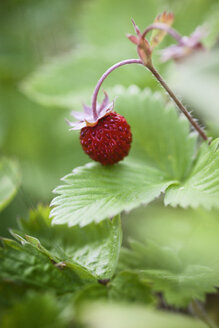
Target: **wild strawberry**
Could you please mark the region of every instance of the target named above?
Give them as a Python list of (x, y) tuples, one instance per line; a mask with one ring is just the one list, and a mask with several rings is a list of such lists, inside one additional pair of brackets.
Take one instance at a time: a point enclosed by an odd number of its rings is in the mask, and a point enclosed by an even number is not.
[(84, 151), (94, 160), (99, 162), (104, 165), (113, 164), (118, 162), (128, 155), (130, 149), (132, 138), (130, 127), (127, 122), (125, 118), (117, 113), (113, 112), (105, 116), (98, 121), (97, 125), (90, 127), (85, 127), (81, 129), (80, 138), (81, 144)]
[(84, 113), (72, 112), (72, 115), (80, 121), (78, 122), (68, 122), (72, 129), (70, 130), (81, 129), (80, 136), (80, 140), (83, 150), (94, 160), (99, 162), (103, 165), (107, 165), (114, 164), (118, 162), (128, 155), (131, 146), (132, 138), (130, 127), (124, 117), (113, 111), (113, 103), (109, 104), (108, 97), (106, 93), (102, 104), (97, 109), (98, 118), (94, 119), (91, 108), (87, 106), (84, 106)]

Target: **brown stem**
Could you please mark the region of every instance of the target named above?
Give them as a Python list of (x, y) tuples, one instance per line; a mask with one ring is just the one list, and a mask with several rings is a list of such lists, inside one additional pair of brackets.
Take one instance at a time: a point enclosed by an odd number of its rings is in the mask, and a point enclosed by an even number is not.
[(184, 106), (176, 96), (173, 92), (168, 86), (162, 77), (154, 67), (153, 65), (148, 65), (150, 66), (146, 66), (152, 73), (159, 82), (167, 92), (172, 99), (176, 104), (180, 110), (187, 118), (195, 129), (204, 140), (207, 140), (208, 138), (204, 131), (202, 129), (199, 125), (192, 117), (185, 107)]
[(212, 321), (209, 317), (205, 310), (198, 301), (194, 300), (191, 303), (191, 307), (193, 314), (194, 314), (201, 320), (210, 328), (218, 328), (218, 326), (213, 322)]

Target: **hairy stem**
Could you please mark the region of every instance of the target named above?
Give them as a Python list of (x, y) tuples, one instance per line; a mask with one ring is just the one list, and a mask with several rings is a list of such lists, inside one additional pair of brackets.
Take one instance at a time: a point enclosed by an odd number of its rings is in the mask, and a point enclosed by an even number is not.
[(101, 86), (104, 81), (109, 74), (113, 71), (121, 66), (127, 65), (130, 64), (139, 64), (144, 66), (149, 69), (154, 76), (167, 92), (172, 99), (176, 104), (180, 110), (187, 118), (195, 129), (204, 140), (208, 139), (202, 128), (199, 125), (192, 117), (185, 107), (168, 86), (162, 77), (154, 67), (151, 63), (149, 66), (144, 64), (141, 59), (128, 59), (117, 63), (109, 68), (101, 77), (98, 82), (96, 86), (93, 94), (92, 103), (92, 107), (94, 119), (98, 119), (97, 108), (97, 97)]
[(101, 86), (104, 81), (109, 74), (116, 69), (121, 66), (123, 66), (129, 64), (139, 64), (143, 65), (142, 61), (139, 59), (128, 59), (117, 63), (108, 69), (102, 76), (99, 80), (96, 86), (93, 94), (92, 103), (92, 107), (94, 119), (97, 119), (98, 115), (97, 114), (97, 97)]
[(169, 26), (165, 24), (161, 23), (154, 23), (147, 27), (142, 34), (142, 38), (145, 38), (146, 34), (152, 30), (155, 29), (157, 29), (165, 31), (170, 35), (177, 41), (180, 43), (182, 39), (182, 37), (176, 30)]
[(203, 130), (196, 121), (195, 121), (187, 110), (181, 102), (176, 96), (173, 92), (168, 86), (162, 77), (154, 67), (153, 65), (148, 65), (150, 66), (146, 66), (152, 73), (158, 81), (163, 87), (167, 92), (172, 99), (176, 104), (180, 110), (187, 118), (195, 129), (204, 140), (207, 140), (208, 138), (204, 131)]
[(194, 300), (193, 300), (191, 304), (192, 312), (201, 320), (206, 323), (206, 325), (210, 328), (218, 328), (218, 326), (213, 322), (212, 321), (209, 317), (205, 310), (198, 301)]

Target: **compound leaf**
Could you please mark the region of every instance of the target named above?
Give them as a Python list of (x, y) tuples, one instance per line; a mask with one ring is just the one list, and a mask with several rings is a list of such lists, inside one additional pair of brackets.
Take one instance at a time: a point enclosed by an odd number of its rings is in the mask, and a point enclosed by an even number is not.
[(50, 215), (54, 217), (53, 224), (59, 224), (68, 223), (69, 227), (80, 223), (80, 226), (84, 226), (92, 222), (99, 222), (107, 217), (112, 217), (124, 210), (128, 211), (142, 204), (147, 204), (155, 198), (173, 182), (163, 176), (159, 170), (143, 164), (129, 163), (124, 163), (108, 167), (104, 167), (94, 163), (89, 163), (83, 167), (77, 168), (73, 172), (62, 179), (66, 184), (55, 188), (55, 193), (60, 194), (52, 202), (53, 208)]
[(94, 163), (90, 163), (82, 167), (76, 169), (71, 173), (63, 178), (65, 185), (59, 186), (54, 191), (59, 195), (53, 199), (52, 204), (53, 208), (50, 215), (54, 217), (53, 223), (57, 224), (68, 223), (70, 226), (78, 224), (82, 226), (86, 225), (93, 221), (98, 222), (108, 217), (112, 217), (124, 210), (128, 211), (142, 204), (147, 204), (160, 195), (160, 193), (165, 191), (167, 187), (174, 183), (178, 183), (178, 179), (182, 179), (187, 175), (191, 168), (196, 140), (196, 135), (190, 134), (188, 122), (184, 118), (178, 117), (176, 110), (172, 105), (166, 107), (159, 94), (153, 95), (149, 90), (141, 91), (137, 87), (132, 87), (127, 90), (120, 88), (116, 88), (111, 92), (120, 95), (116, 107), (120, 113), (126, 116), (128, 121), (132, 128), (134, 141), (129, 159), (123, 162), (113, 166), (104, 167)]

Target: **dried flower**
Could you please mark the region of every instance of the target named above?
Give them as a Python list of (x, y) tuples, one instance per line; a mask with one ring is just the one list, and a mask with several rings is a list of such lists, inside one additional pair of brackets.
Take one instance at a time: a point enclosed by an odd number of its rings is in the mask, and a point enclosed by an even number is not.
[(95, 126), (98, 122), (100, 119), (109, 114), (113, 111), (114, 107), (114, 102), (109, 103), (109, 98), (106, 92), (104, 92), (104, 98), (102, 102), (102, 103), (97, 105), (97, 117), (94, 117), (94, 113), (91, 107), (87, 106), (88, 105), (83, 105), (84, 112), (80, 112), (72, 111), (71, 114), (74, 118), (78, 120), (79, 121), (71, 122), (67, 120), (68, 125), (71, 127), (70, 130), (79, 130), (87, 126)]
[(170, 59), (174, 59), (174, 60), (178, 61), (188, 56), (197, 51), (203, 50), (205, 49), (203, 45), (200, 40), (201, 40), (206, 33), (206, 30), (202, 27), (198, 27), (189, 37), (185, 36), (181, 38), (180, 42), (176, 45), (173, 45), (161, 51), (161, 57), (162, 61), (166, 61)]

